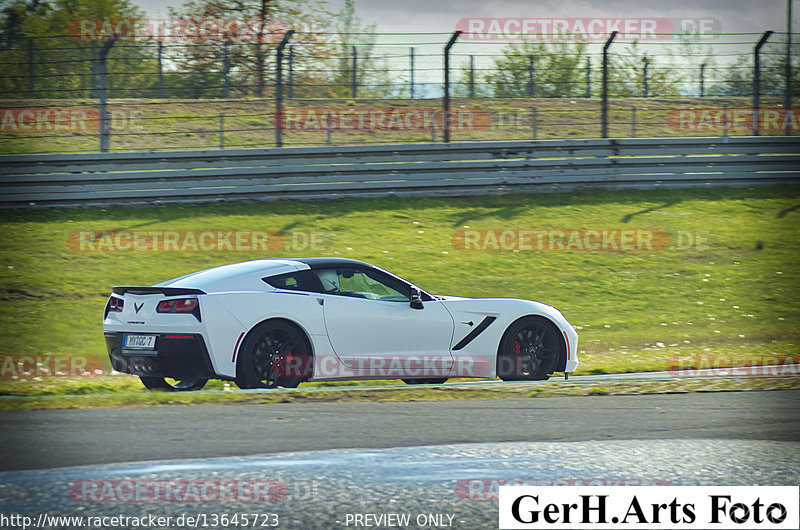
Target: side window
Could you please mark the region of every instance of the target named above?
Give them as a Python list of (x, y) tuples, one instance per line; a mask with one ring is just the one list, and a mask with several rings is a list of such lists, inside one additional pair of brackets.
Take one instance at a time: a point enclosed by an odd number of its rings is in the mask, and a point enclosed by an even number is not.
[(373, 270), (344, 268), (321, 269), (314, 271), (322, 285), (323, 292), (330, 294), (385, 301), (399, 301), (408, 302), (410, 298), (409, 288), (402, 282)]
[(313, 292), (318, 290), (315, 279), (308, 270), (302, 271), (294, 272), (263, 278), (263, 281), (276, 288), (280, 289)]

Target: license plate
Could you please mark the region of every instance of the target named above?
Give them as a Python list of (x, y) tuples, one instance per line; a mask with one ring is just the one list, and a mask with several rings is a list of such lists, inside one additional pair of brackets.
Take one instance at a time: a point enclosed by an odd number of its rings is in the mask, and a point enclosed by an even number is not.
[(147, 349), (151, 350), (155, 348), (156, 335), (125, 335), (124, 348), (139, 349)]

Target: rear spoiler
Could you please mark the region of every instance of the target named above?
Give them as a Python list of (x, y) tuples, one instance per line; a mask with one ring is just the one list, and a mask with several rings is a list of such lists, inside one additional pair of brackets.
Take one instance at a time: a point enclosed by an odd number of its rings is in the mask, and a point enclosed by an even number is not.
[(115, 286), (112, 290), (114, 294), (122, 295), (129, 293), (138, 295), (157, 294), (162, 294), (168, 296), (188, 295), (201, 294), (206, 294), (205, 292), (199, 289), (192, 288), (172, 287), (146, 286)]

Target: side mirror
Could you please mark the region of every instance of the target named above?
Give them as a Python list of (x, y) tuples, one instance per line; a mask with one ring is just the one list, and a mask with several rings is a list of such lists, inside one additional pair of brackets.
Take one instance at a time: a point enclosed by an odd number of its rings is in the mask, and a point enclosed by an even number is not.
[(411, 292), (410, 305), (411, 309), (423, 309), (424, 307), (421, 297), (420, 289), (413, 287)]

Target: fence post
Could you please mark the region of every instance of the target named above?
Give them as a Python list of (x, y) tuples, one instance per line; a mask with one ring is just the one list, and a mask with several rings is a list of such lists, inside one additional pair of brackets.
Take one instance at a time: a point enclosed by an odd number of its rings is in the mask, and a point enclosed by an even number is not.
[(449, 143), (450, 137), (450, 129), (449, 116), (450, 100), (449, 87), (450, 83), (449, 78), (449, 62), (450, 50), (454, 43), (463, 32), (459, 30), (454, 32), (444, 49), (444, 89), (443, 112), (442, 120), (443, 122), (443, 139), (444, 143)]
[(326, 138), (326, 145), (331, 145), (331, 137), (332, 133), (331, 118), (330, 114), (326, 113), (325, 116)]
[(602, 66), (602, 97), (601, 106), (602, 138), (608, 138), (608, 50), (611, 44), (617, 35), (619, 31), (613, 31), (603, 47)]
[(223, 98), (229, 98), (229, 90), (230, 80), (229, 82), (230, 65), (229, 52), (230, 40), (226, 40), (223, 45), (224, 56), (223, 59), (223, 73), (224, 77), (223, 82)]
[(648, 66), (649, 64), (648, 57), (645, 55), (643, 59), (643, 85), (644, 97), (649, 97), (648, 74)]
[(538, 140), (538, 108), (534, 106), (532, 109), (532, 134), (533, 140)]
[(533, 55), (528, 55), (528, 79), (527, 94), (529, 98), (532, 98), (534, 94), (534, 62), (535, 60)]
[(589, 57), (587, 57), (586, 62), (586, 93), (585, 98), (591, 98), (591, 61)]
[(357, 95), (357, 50), (356, 46), (352, 46), (352, 98), (356, 99)]
[(759, 128), (760, 91), (760, 61), (759, 56), (761, 47), (765, 44), (767, 40), (774, 31), (768, 30), (762, 36), (754, 48), (754, 68), (753, 91), (753, 101), (752, 108), (753, 116), (752, 121), (753, 135), (756, 136), (760, 135)]
[(705, 75), (705, 71), (706, 63), (702, 63), (700, 67), (700, 98), (705, 97), (705, 89), (704, 85)]
[(410, 47), (410, 98), (414, 100), (414, 69), (415, 71), (414, 65), (415, 51), (414, 47)]
[(92, 40), (90, 48), (91, 50), (91, 98), (99, 98), (99, 81), (98, 77), (99, 63), (96, 41)]
[(727, 103), (723, 103), (723, 127), (722, 125), (723, 131), (723, 137), (727, 138), (728, 136), (728, 103), (726, 102)]
[(474, 71), (474, 55), (470, 55), (470, 64), (469, 87), (469, 97), (474, 100), (475, 94)]
[(288, 66), (289, 70), (288, 89), (288, 98), (291, 99), (294, 97), (293, 92), (293, 80), (294, 76), (293, 71), (293, 62), (294, 58), (293, 45), (289, 45), (289, 49)]
[(276, 147), (282, 147), (282, 129), (283, 125), (282, 100), (282, 70), (283, 50), (287, 43), (294, 33), (294, 30), (288, 30), (279, 44), (276, 51), (276, 88), (275, 92), (276, 96), (276, 108), (274, 120), (276, 139)]
[(157, 77), (158, 75), (157, 90), (158, 98), (163, 99), (164, 97), (164, 88), (163, 65), (163, 43), (159, 40), (157, 43)]
[(636, 110), (637, 110), (635, 105), (632, 105), (631, 109), (632, 113), (631, 118), (631, 136), (632, 138), (636, 138)]
[(100, 152), (107, 152), (109, 148), (110, 126), (110, 117), (107, 108), (106, 94), (107, 88), (107, 56), (116, 39), (116, 34), (113, 34), (104, 44), (99, 54), (99, 78), (100, 84), (99, 91), (100, 117), (101, 121), (100, 130)]
[[(792, 106), (792, 80), (791, 76), (792, 72), (791, 65), (792, 26), (792, 0), (787, 0), (787, 35), (786, 54), (785, 77), (785, 85), (784, 104), (785, 114), (791, 112)], [(786, 126), (785, 129), (785, 135), (791, 135), (791, 126), (789, 120), (784, 118)]]
[(34, 48), (34, 43), (33, 39), (29, 38), (27, 40), (27, 52), (28, 74), (28, 95), (31, 99), (35, 98), (35, 66), (34, 61), (35, 57)]
[(225, 149), (225, 141), (224, 137), (225, 127), (224, 122), (225, 116), (225, 112), (219, 112), (219, 131), (220, 149)]

